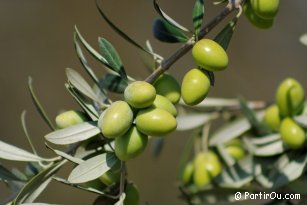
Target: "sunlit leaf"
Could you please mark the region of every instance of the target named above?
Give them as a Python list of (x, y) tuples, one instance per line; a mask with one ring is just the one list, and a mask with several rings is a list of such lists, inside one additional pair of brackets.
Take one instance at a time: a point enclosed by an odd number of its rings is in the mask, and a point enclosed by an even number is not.
[(306, 128), (307, 128), (307, 115), (302, 115), (294, 117), (294, 119), (297, 123)]
[(180, 115), (176, 118), (177, 120), (177, 129), (175, 130), (182, 131), (191, 130), (199, 127), (209, 122), (216, 117), (214, 114), (200, 113), (194, 113), (185, 115)]
[(85, 161), (79, 158), (75, 157), (74, 157), (62, 151), (55, 149), (54, 149), (51, 147), (46, 143), (46, 146), (59, 156), (63, 157), (63, 158), (76, 164), (80, 164), (81, 163)]
[(124, 201), (126, 197), (126, 194), (123, 192), (120, 196), (119, 200), (113, 205), (124, 205)]

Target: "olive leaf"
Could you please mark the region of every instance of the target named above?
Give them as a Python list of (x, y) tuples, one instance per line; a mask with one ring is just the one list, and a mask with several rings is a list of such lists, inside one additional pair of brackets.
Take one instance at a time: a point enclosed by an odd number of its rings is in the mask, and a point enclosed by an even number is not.
[(155, 138), (153, 144), (152, 142), (153, 149), (153, 153), (154, 157), (158, 157), (161, 153), (164, 146), (164, 138), (158, 137), (160, 138)]
[(306, 128), (307, 128), (307, 115), (299, 115), (301, 116), (297, 116), (293, 118), (295, 121), (296, 122), (300, 125)]
[(207, 75), (210, 81), (210, 85), (213, 86), (215, 85), (215, 77), (214, 72), (206, 70), (202, 68), (201, 68)]
[(62, 151), (55, 149), (54, 149), (46, 143), (45, 144), (47, 147), (48, 148), (52, 150), (53, 152), (59, 156), (63, 157), (63, 158), (76, 164), (79, 164), (85, 161), (79, 158), (75, 157), (74, 157)]
[(117, 73), (125, 80), (127, 80), (127, 75), (125, 71), (124, 67), (120, 58), (116, 50), (110, 42), (103, 38), (99, 37), (98, 40), (100, 51), (102, 55), (106, 60), (112, 69)]
[(227, 50), (228, 47), (230, 42), (236, 25), (238, 18), (236, 17), (232, 19), (217, 35), (214, 40), (215, 41), (222, 46), (224, 50)]
[(2, 165), (0, 163), (0, 182), (1, 180), (4, 181), (25, 181), (25, 180), (17, 176), (12, 172), (6, 168)]
[(57, 130), (46, 135), (45, 138), (48, 141), (54, 144), (63, 145), (71, 144), (82, 141), (86, 140), (100, 133), (100, 129), (97, 126), (97, 122), (84, 122), (79, 124), (78, 124), (68, 127), (64, 129)]
[(126, 194), (123, 192), (120, 196), (119, 200), (113, 205), (124, 205), (124, 201), (126, 197)]
[(104, 153), (91, 158), (83, 162), (73, 169), (68, 178), (69, 183), (82, 183), (90, 181), (95, 179), (99, 177), (112, 168), (118, 160), (113, 153)]
[(157, 12), (164, 20), (165, 21), (173, 27), (175, 28), (179, 31), (191, 32), (190, 30), (184, 27), (178, 23), (173, 19), (169, 16), (161, 9), (156, 0), (153, 0), (154, 7)]
[(215, 114), (199, 113), (192, 113), (190, 114), (177, 116), (177, 129), (175, 130), (182, 131), (183, 131), (195, 129), (200, 127), (209, 122), (217, 116)]
[(28, 80), (28, 86), (30, 93), (31, 97), (36, 108), (40, 115), (44, 120), (48, 126), (49, 126), (51, 130), (55, 130), (55, 127), (47, 115), (45, 111), (41, 105), (34, 91), (32, 83), (32, 79), (29, 75)]
[(6, 143), (2, 141), (0, 141), (0, 158), (8, 160), (17, 161), (29, 161), (27, 162), (43, 161), (44, 159), (40, 157), (22, 149), (12, 145)]
[(187, 36), (179, 29), (173, 26), (173, 25), (162, 19), (156, 19), (153, 24), (153, 34), (155, 38), (163, 42), (174, 43), (181, 42), (185, 42), (189, 40), (188, 36)]
[(113, 92), (118, 93), (124, 93), (125, 88), (128, 86), (128, 82), (119, 76), (118, 76), (111, 74), (107, 73), (109, 74), (104, 75), (104, 77), (103, 78), (99, 80), (99, 86), (104, 89), (106, 89)]
[(195, 37), (196, 35), (197, 37), (200, 31), (203, 20), (204, 13), (205, 11), (204, 1), (202, 0), (196, 0), (194, 5), (193, 12), (193, 21)]

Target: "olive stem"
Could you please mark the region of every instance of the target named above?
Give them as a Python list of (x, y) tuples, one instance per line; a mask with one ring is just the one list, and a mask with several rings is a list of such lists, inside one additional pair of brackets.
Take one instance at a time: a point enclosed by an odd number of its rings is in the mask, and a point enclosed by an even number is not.
[[(165, 72), (178, 60), (183, 56), (192, 48), (194, 43), (195, 43), (195, 39), (193, 35), (185, 44), (184, 44), (168, 58), (162, 61), (158, 68), (150, 75), (144, 80), (149, 83), (153, 83), (159, 76)], [(226, 17), (233, 11), (239, 8), (238, 4), (239, 5), (245, 1), (246, 0), (231, 0), (227, 5), (221, 12), (206, 25), (202, 28), (198, 35), (197, 39), (201, 39), (205, 37), (206, 35)]]

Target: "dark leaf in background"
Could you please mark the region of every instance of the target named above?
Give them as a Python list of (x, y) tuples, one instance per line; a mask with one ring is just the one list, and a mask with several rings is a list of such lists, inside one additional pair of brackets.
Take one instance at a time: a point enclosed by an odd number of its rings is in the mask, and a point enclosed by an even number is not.
[(230, 21), (223, 29), (222, 31), (218, 33), (214, 40), (215, 41), (221, 45), (224, 49), (225, 50), (227, 50), (228, 47), (232, 37), (238, 18), (236, 17)]
[(21, 179), (18, 177), (13, 173), (9, 170), (4, 167), (4, 166), (0, 164), (0, 182), (1, 180), (4, 181), (23, 181), (25, 180)]
[(119, 76), (108, 73), (103, 78), (99, 80), (99, 84), (100, 88), (106, 89), (113, 92), (118, 93), (124, 93), (125, 88), (129, 85), (128, 84), (127, 80), (126, 80)]
[(195, 37), (196, 35), (197, 37), (200, 31), (203, 20), (204, 12), (205, 12), (204, 1), (202, 0), (196, 0), (193, 10), (193, 21)]
[(154, 22), (153, 27), (153, 31), (154, 37), (163, 42), (173, 43), (184, 42), (188, 41), (189, 38), (179, 29), (175, 27), (171, 24), (161, 19), (156, 19)]
[(210, 85), (213, 86), (215, 85), (215, 77), (214, 72), (205, 70), (201, 68), (201, 69), (205, 71), (205, 72), (208, 76), (210, 81)]

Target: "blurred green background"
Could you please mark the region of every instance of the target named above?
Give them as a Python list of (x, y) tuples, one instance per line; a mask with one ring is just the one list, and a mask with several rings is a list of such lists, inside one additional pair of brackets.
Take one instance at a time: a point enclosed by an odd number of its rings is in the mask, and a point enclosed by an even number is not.
[[(0, 95), (1, 108), (0, 127), (0, 139), (4, 141), (29, 150), (29, 147), (23, 134), (20, 122), (20, 115), (23, 110), (27, 109), (28, 128), (36, 146), (41, 154), (45, 156), (52, 156), (51, 152), (45, 148), (43, 136), (49, 132), (48, 128), (40, 118), (31, 102), (27, 87), (28, 75), (32, 76), (36, 92), (50, 117), (54, 119), (60, 110), (77, 108), (76, 104), (69, 95), (64, 86), (66, 79), (64, 68), (69, 67), (78, 70), (82, 75), (86, 76), (76, 56), (73, 44), (73, 31), (76, 24), (87, 41), (97, 49), (97, 37), (102, 36), (109, 40), (117, 48), (129, 74), (138, 79), (144, 79), (148, 74), (141, 60), (138, 50), (123, 40), (101, 19), (93, 1), (53, 0), (0, 0), (0, 7)], [(208, 96), (223, 97), (234, 97), (241, 95), (250, 100), (256, 100), (260, 99), (273, 101), (275, 90), (279, 82), (289, 76), (296, 78), (307, 88), (307, 48), (299, 43), (299, 38), (302, 34), (307, 32), (307, 1), (303, 0), (295, 1), (281, 1), (281, 7), (273, 28), (269, 30), (259, 30), (248, 23), (244, 16), (240, 20), (229, 49), (230, 64), (227, 70), (216, 74), (216, 84)], [(163, 152), (159, 158), (153, 158), (151, 154), (151, 146), (147, 148), (146, 153), (128, 163), (129, 171), (129, 177), (136, 182), (140, 189), (142, 202), (148, 201), (155, 205), (170, 204), (184, 204), (178, 197), (175, 180), (180, 153), (190, 133), (184, 133), (175, 133), (167, 137)], [(106, 0), (102, 4), (104, 10), (115, 23), (140, 43), (150, 40), (156, 52), (167, 57), (181, 45), (175, 44), (164, 44), (154, 39), (151, 32), (151, 24), (157, 15), (154, 10), (150, 0), (120, 0), (116, 1)], [(96, 196), (52, 181), (52, 184), (39, 199), (39, 201), (60, 204), (91, 204)], [(190, 0), (182, 1), (169, 0), (160, 2), (161, 7), (172, 17), (187, 27), (192, 28), (191, 12), (194, 1)], [(189, 53), (172, 67), (171, 72), (181, 81), (183, 74), (189, 69), (195, 66)], [(223, 6), (212, 6), (213, 0), (206, 0), (206, 8), (205, 21), (210, 20)], [(94, 60), (88, 56), (96, 72), (101, 76), (104, 72), (103, 67)], [(0, 199), (6, 198), (9, 194), (4, 185), (0, 183)], [(1, 160), (0, 162), (11, 167), (23, 167), (19, 165)], [(213, 36), (221, 27), (217, 27), (209, 37)], [(66, 177), (70, 167), (61, 173)]]

